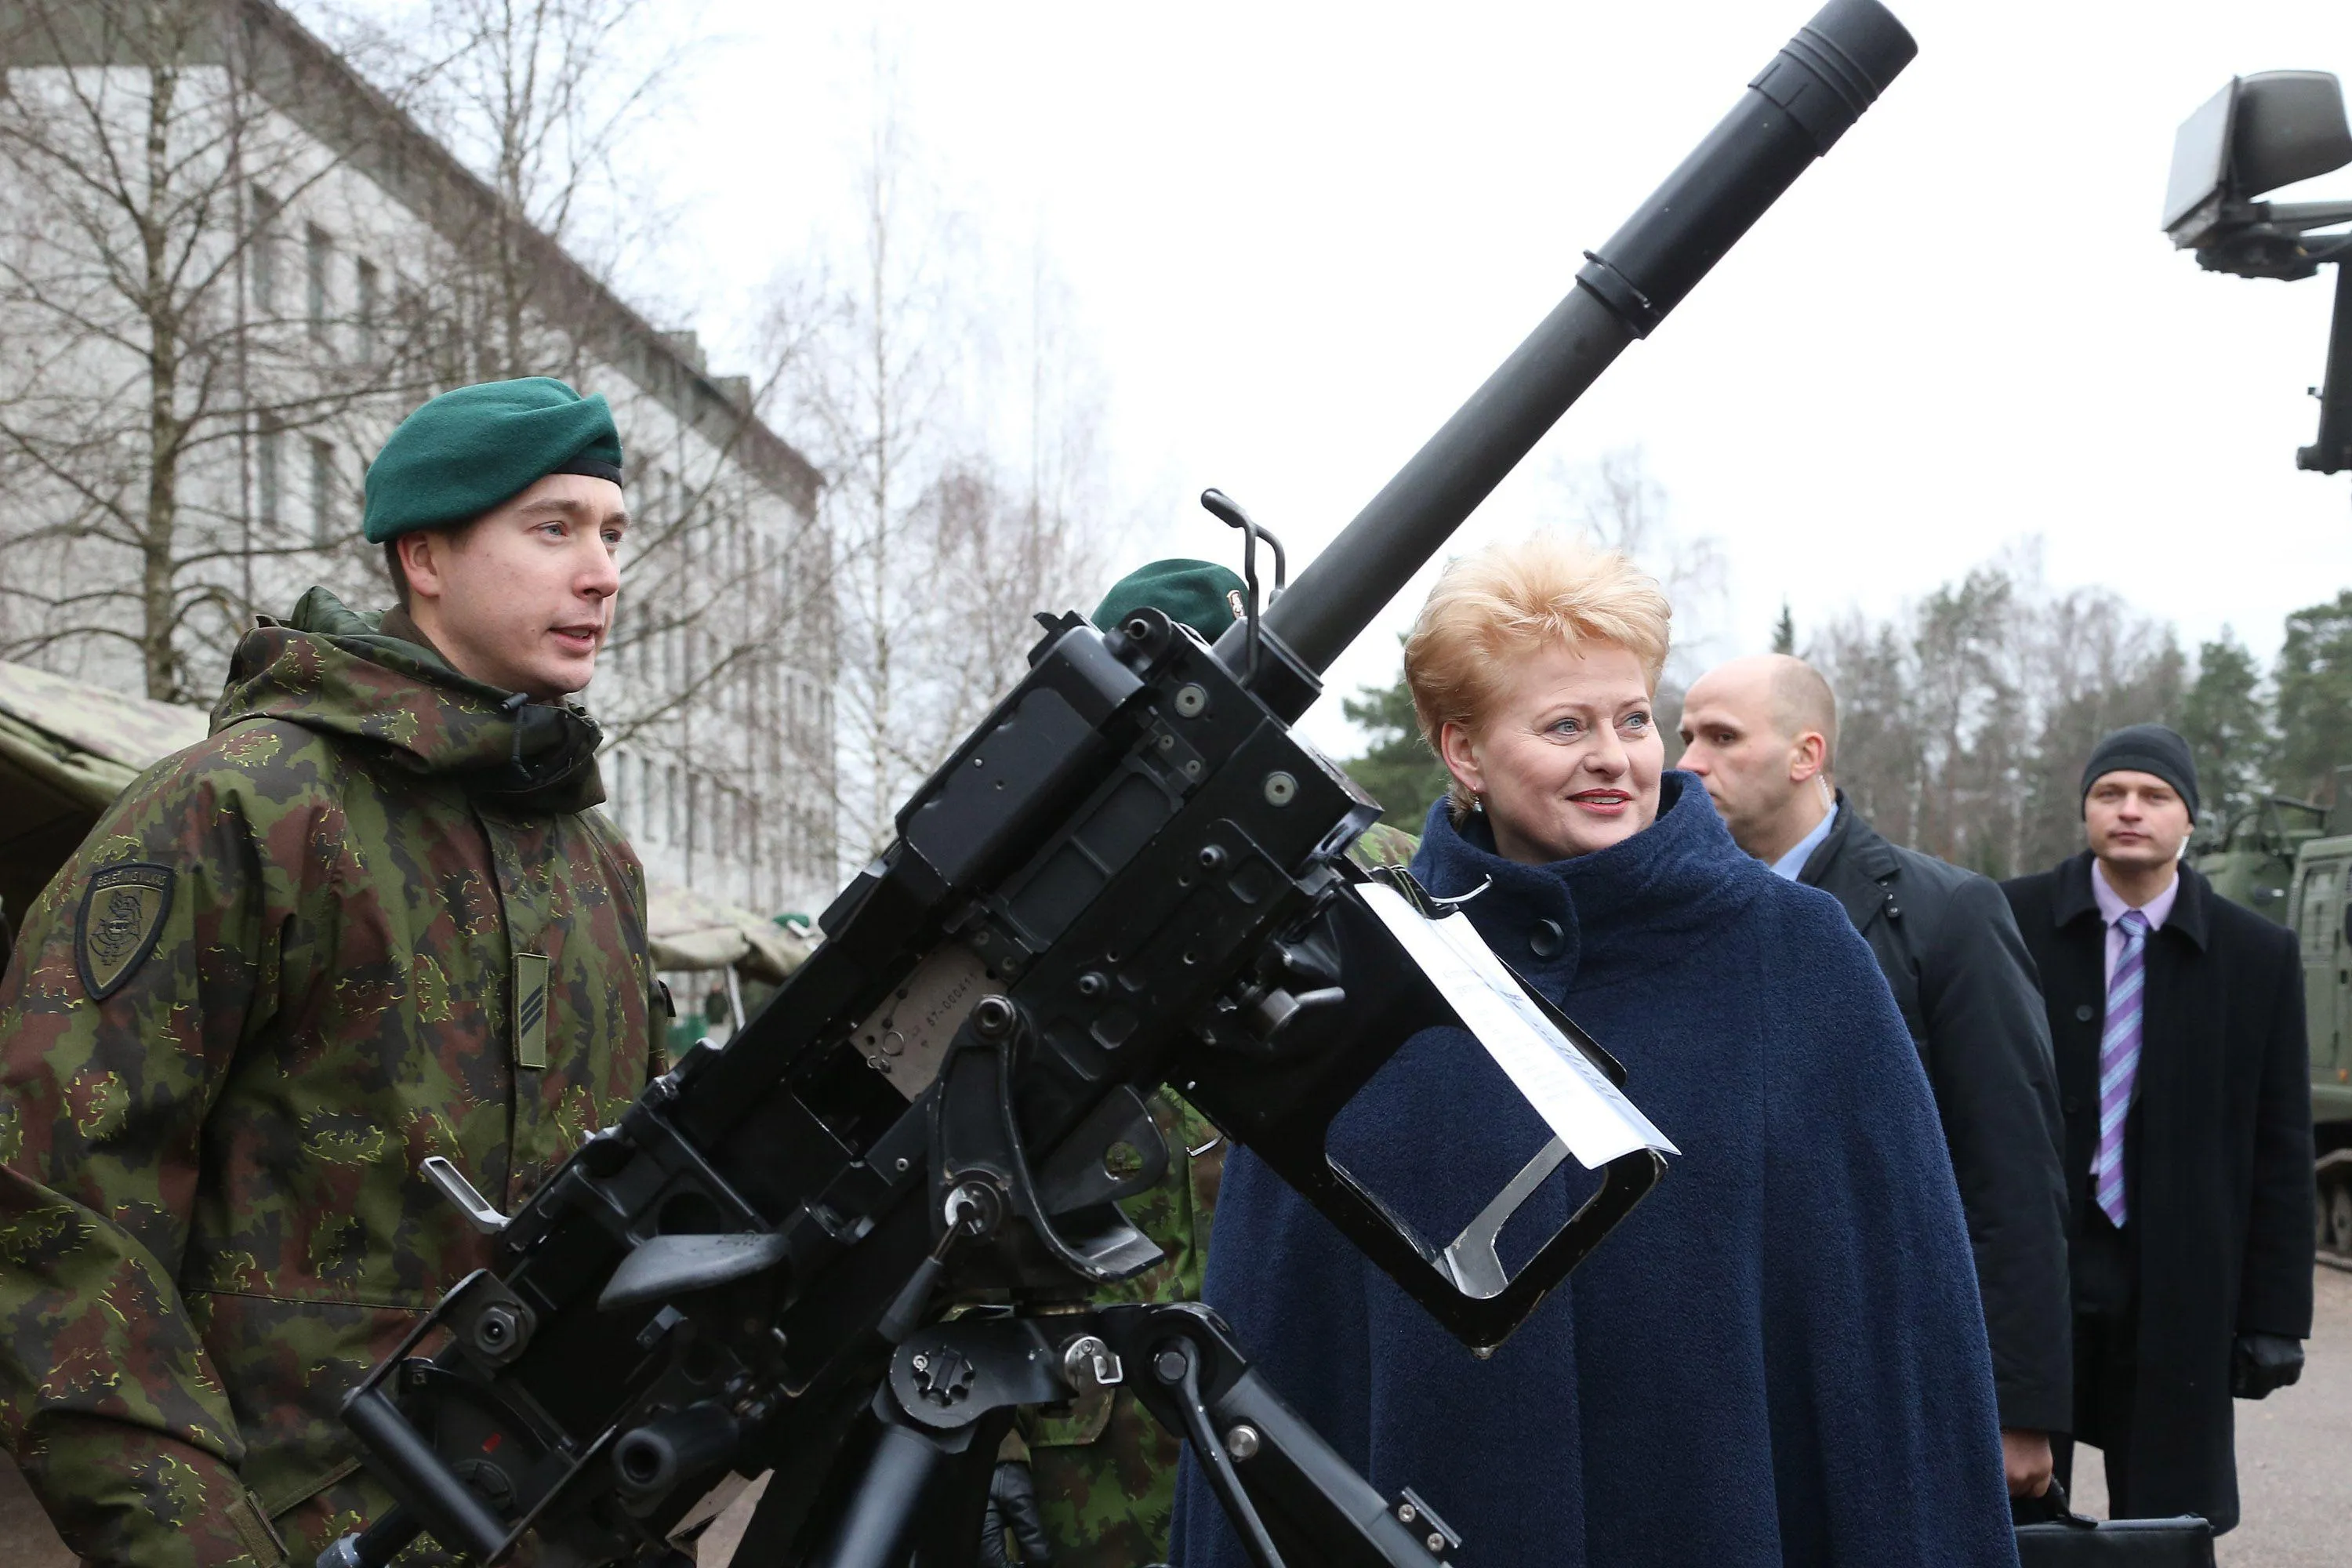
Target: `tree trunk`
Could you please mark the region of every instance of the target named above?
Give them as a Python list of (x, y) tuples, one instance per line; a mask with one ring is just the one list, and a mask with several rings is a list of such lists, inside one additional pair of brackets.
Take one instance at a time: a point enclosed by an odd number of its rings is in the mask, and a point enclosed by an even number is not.
[(161, 64), (150, 68), (151, 90), (146, 149), (147, 185), (137, 217), (145, 267), (143, 310), (148, 331), (149, 455), (141, 556), (141, 621), (139, 642), (147, 696), (162, 702), (182, 699), (175, 650), (174, 553), (178, 468), (183, 431), (178, 407), (179, 327), (166, 256), (171, 120), (177, 87), (177, 70)]

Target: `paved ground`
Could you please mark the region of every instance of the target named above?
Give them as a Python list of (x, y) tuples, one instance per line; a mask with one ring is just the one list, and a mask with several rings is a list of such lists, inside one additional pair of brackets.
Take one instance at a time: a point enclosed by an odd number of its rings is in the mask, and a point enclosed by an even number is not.
[[(2317, 1271), (2315, 1322), (2302, 1381), (2260, 1403), (2236, 1405), (2242, 1523), (2216, 1544), (2219, 1568), (2336, 1568), (2352, 1560), (2352, 1274), (2324, 1266)], [(2079, 1511), (2105, 1517), (2105, 1488), (2093, 1450), (2077, 1458), (2076, 1506)]]
[(61, 1543), (12, 1463), (0, 1457), (0, 1563), (10, 1568), (75, 1568), (77, 1560)]
[[(2336, 1568), (2352, 1560), (2352, 1274), (2322, 1267), (2317, 1280), (2317, 1318), (2303, 1381), (2259, 1404), (2239, 1404), (2239, 1447), (2244, 1523), (2218, 1544), (2220, 1568)], [(0, 1563), (8, 1568), (76, 1568), (14, 1470), (0, 1459)], [(2086, 1450), (2077, 1462), (2077, 1507), (2083, 1512), (2105, 1516), (2105, 1489), (2095, 1452)], [(724, 1565), (740, 1524), (723, 1519), (702, 1542), (703, 1568)]]

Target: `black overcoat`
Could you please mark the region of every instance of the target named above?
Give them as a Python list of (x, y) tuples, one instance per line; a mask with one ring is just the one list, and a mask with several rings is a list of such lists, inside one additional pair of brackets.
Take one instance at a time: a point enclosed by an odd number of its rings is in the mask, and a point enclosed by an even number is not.
[(1829, 835), (1807, 859), (1799, 879), (1837, 897), (1884, 972), (1929, 1079), (1965, 1212), (1986, 1319), (2003, 1427), (2059, 1433), (2069, 1431), (2073, 1396), (2072, 1331), (2060, 1099), (2049, 1031), (2032, 962), (2000, 889), (1987, 878), (1885, 841), (1840, 793), (1838, 815)]
[[(2196, 1511), (2226, 1529), (2239, 1519), (2230, 1378), (2233, 1337), (2249, 1331), (2307, 1338), (2313, 1311), (2314, 1192), (2307, 1047), (2299, 950), (2294, 933), (2217, 896), (2201, 874), (2185, 866), (2171, 913), (2147, 942), (2142, 1056), (2126, 1135), (2126, 1184), (2138, 1261), (2138, 1363), (2131, 1440), (2134, 1510), (2154, 1516)], [(2091, 1211), (2090, 1169), (2098, 1139), (2097, 1058), (2105, 1009), (2105, 928), (2093, 894), (2087, 850), (2050, 871), (2003, 884), (2041, 975), (2058, 1065), (2073, 1225), (2078, 1233)]]

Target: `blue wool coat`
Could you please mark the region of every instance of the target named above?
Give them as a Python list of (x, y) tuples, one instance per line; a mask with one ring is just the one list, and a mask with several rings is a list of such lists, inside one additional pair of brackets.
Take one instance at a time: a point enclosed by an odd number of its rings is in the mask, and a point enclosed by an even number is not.
[[(1960, 1207), (1927, 1084), (1877, 966), (1834, 899), (1780, 879), (1737, 848), (1694, 777), (1668, 773), (1655, 825), (1613, 847), (1542, 868), (1501, 859), (1480, 817), (1458, 832), (1439, 803), (1412, 869), (1440, 896), (1493, 885), (1463, 909), (1488, 943), (1626, 1064), (1630, 1096), (1681, 1150), (1657, 1187), (1489, 1361), (1476, 1361), (1246, 1150), (1227, 1164), (1204, 1289), (1275, 1386), (1387, 1496), (1410, 1485), (1464, 1536), (1461, 1562), (1495, 1567), (2015, 1564), (1983, 1319)], [(1430, 1237), (1451, 1238), (1549, 1134), (1466, 1032), (1437, 1029), (1416, 1037), (1349, 1107), (1332, 1152)], [(1188, 1455), (1171, 1557), (1186, 1568), (1239, 1568), (1246, 1560)], [(1505, 1263), (1516, 1268), (1592, 1183), (1570, 1163), (1506, 1236)]]

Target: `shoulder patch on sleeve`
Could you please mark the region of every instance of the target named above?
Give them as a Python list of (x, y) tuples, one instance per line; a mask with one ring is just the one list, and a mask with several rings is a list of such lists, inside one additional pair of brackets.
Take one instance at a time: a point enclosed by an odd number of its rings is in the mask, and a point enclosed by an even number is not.
[(77, 917), (75, 952), (79, 976), (91, 1001), (103, 1001), (121, 986), (151, 953), (162, 931), (172, 903), (175, 874), (169, 868), (152, 862), (121, 862), (100, 867), (89, 879)]

